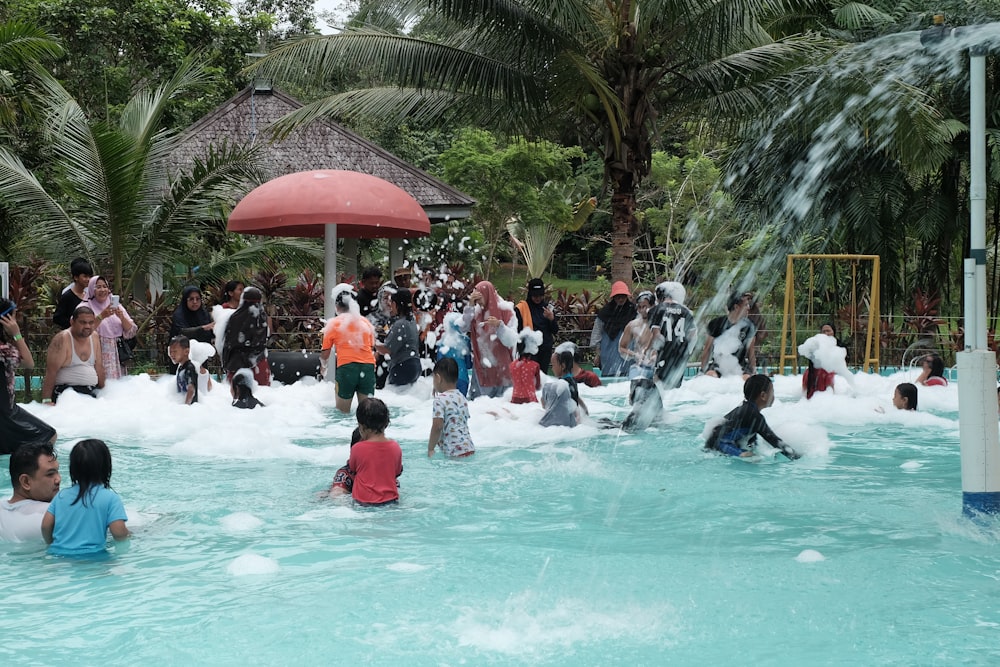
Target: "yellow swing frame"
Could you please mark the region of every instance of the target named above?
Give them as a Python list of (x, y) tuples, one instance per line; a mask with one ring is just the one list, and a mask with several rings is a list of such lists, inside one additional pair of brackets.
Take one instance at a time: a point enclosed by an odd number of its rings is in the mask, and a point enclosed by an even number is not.
[(877, 337), (880, 318), (880, 257), (876, 255), (832, 254), (791, 254), (787, 256), (784, 312), (782, 328), (780, 361), (777, 372), (784, 374), (786, 368), (791, 368), (793, 373), (798, 374), (799, 368), (795, 298), (794, 269), (796, 260), (810, 260), (810, 275), (809, 284), (810, 294), (808, 315), (812, 317), (812, 295), (814, 275), (813, 270), (815, 260), (850, 261), (852, 272), (852, 288), (851, 303), (853, 316), (857, 319), (857, 267), (859, 261), (872, 261), (872, 279), (868, 312), (868, 323), (864, 359), (862, 366), (864, 372), (880, 372), (879, 349)]

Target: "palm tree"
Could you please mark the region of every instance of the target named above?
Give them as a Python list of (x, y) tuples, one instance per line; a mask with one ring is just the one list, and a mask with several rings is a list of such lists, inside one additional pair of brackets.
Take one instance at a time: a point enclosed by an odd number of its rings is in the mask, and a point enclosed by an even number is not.
[(115, 288), (127, 296), (151, 267), (198, 254), (198, 231), (211, 228), (212, 221), (223, 220), (235, 196), (263, 178), (252, 150), (223, 146), (213, 148), (187, 172), (171, 180), (167, 162), (178, 136), (160, 123), (170, 100), (208, 81), (208, 74), (196, 57), (189, 57), (169, 81), (157, 87), (140, 90), (130, 99), (117, 123), (89, 119), (77, 103), (53, 80), (44, 81), (45, 126), (49, 143), (46, 168), (34, 174), (11, 147), (0, 146), (0, 198), (13, 216), (27, 222), (33, 244), (63, 258), (77, 254), (88, 257), (97, 266), (110, 266)]
[[(683, 118), (694, 109), (707, 109), (717, 119), (746, 111), (748, 105), (766, 106), (754, 88), (774, 73), (799, 64), (815, 49), (811, 37), (772, 41), (758, 19), (791, 3), (761, 0), (720, 0), (713, 2), (683, 2), (679, 0), (515, 0), (499, 3), (470, 0), (419, 0), (392, 14), (391, 26), (416, 24), (435, 37), (421, 40), (417, 32), (399, 34), (373, 26), (348, 29), (337, 35), (306, 38), (280, 47), (257, 65), (273, 78), (303, 82), (319, 80), (347, 65), (372, 83), (368, 87), (331, 95), (292, 114), (279, 132), (330, 113), (458, 122), (494, 127), (509, 134), (549, 134), (567, 128), (603, 151), (605, 177), (612, 190), (612, 279), (631, 281), (636, 221), (636, 186), (648, 174), (657, 127)], [(383, 16), (391, 11), (380, 4), (372, 16)]]

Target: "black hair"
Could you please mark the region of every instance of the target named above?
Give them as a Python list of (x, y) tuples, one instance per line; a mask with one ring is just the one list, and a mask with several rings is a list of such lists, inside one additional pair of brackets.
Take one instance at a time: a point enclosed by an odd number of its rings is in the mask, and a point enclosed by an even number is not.
[(572, 375), (572, 370), (574, 363), (574, 353), (569, 350), (564, 350), (555, 355), (558, 362), (563, 369), (563, 374), (561, 378), (569, 384), (570, 391), (570, 395), (578, 405), (580, 404), (579, 391), (575, 380)]
[(358, 406), (356, 412), (356, 416), (359, 426), (362, 426), (371, 431), (383, 433), (389, 424), (389, 414), (388, 409), (384, 402), (377, 398), (370, 397), (361, 401)]
[(334, 300), (336, 308), (344, 312), (348, 312), (350, 309), (350, 301), (357, 301), (357, 293), (353, 290), (346, 290), (346, 289), (338, 292)]
[(450, 357), (443, 357), (436, 362), (432, 373), (440, 376), (445, 382), (453, 384), (458, 382), (459, 371), (457, 361)]
[(761, 393), (766, 391), (772, 386), (772, 382), (771, 378), (763, 374), (756, 374), (746, 380), (743, 389), (744, 396), (747, 401), (754, 402)]
[(245, 302), (249, 301), (260, 302), (263, 298), (263, 294), (261, 290), (253, 286), (245, 287), (242, 298)]
[(731, 294), (727, 303), (727, 311), (731, 311), (739, 304), (744, 300), (744, 292), (735, 292)]
[(918, 394), (917, 387), (911, 383), (900, 383), (896, 388), (902, 398), (907, 399), (907, 410), (917, 410)]
[(240, 285), (246, 285), (242, 280), (229, 280), (225, 285), (223, 290), (222, 299), (223, 302), (227, 302), (231, 299), (233, 291)]
[(362, 441), (364, 438), (361, 433), (360, 427), (356, 427), (353, 431), (351, 437), (351, 443), (350, 443), (352, 447), (358, 442)]
[(70, 478), (79, 488), (78, 496), (71, 504), (82, 501), (83, 506), (87, 506), (86, 497), (90, 488), (98, 484), (110, 488), (110, 480), (112, 473), (112, 461), (110, 452), (104, 441), (97, 439), (86, 439), (78, 442), (70, 452)]
[(820, 329), (821, 331), (823, 327), (828, 326), (834, 331), (833, 336), (836, 340), (837, 336), (837, 329), (835, 323), (832, 321), (822, 322)]
[(177, 335), (170, 339), (169, 345), (178, 345), (183, 348), (188, 349), (190, 348), (190, 340), (187, 336), (183, 335)]
[(232, 406), (243, 409), (253, 409), (259, 406), (266, 407), (252, 394), (252, 384), (249, 369), (242, 369), (235, 373), (232, 380), (232, 385), (236, 391), (236, 396), (232, 402)]
[(380, 281), (383, 276), (382, 270), (376, 266), (369, 266), (364, 269), (362, 273), (362, 280), (366, 280), (373, 277), (377, 277)]
[(529, 360), (535, 360), (535, 354), (531, 353), (525, 351), (526, 343), (524, 339), (520, 339), (516, 346), (516, 350), (519, 358)]
[(9, 465), (9, 470), (12, 487), (17, 490), (20, 485), (18, 480), (23, 473), (32, 476), (39, 470), (38, 458), (43, 455), (53, 458), (58, 458), (51, 443), (29, 443), (20, 445), (10, 456)]
[(398, 288), (392, 295), (392, 299), (397, 308), (397, 314), (404, 319), (410, 319), (412, 311), (412, 291), (406, 288)]
[(931, 366), (930, 371), (930, 377), (944, 377), (944, 363), (942, 358), (937, 353), (932, 353), (923, 358), (929, 362)]
[(72, 277), (76, 278), (78, 276), (82, 274), (93, 276), (94, 272), (93, 268), (89, 261), (82, 257), (77, 257), (72, 260), (70, 264), (70, 270)]
[(85, 314), (96, 315), (91, 307), (82, 305), (79, 305), (70, 316), (70, 320), (76, 320), (81, 315)]

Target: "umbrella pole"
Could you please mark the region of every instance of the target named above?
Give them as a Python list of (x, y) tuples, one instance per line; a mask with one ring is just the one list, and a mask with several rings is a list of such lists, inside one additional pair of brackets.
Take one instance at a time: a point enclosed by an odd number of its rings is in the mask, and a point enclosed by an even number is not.
[(324, 315), (326, 319), (333, 318), (336, 314), (335, 306), (332, 295), (333, 288), (338, 284), (337, 273), (337, 233), (336, 224), (326, 224), (324, 238), (325, 265), (324, 270)]

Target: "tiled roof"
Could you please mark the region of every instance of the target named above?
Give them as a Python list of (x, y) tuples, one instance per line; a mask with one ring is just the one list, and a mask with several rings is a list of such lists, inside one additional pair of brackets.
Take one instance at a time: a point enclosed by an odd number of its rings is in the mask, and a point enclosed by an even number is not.
[[(391, 182), (411, 194), (423, 207), (432, 221), (467, 217), (476, 200), (332, 121), (323, 119), (315, 121), (272, 144), (272, 148), (265, 153), (263, 165), (270, 179), (296, 172), (319, 169), (340, 169), (367, 173)], [(170, 168), (172, 173), (188, 168), (196, 156), (205, 156), (208, 145), (219, 145), (225, 141), (232, 145), (269, 140), (268, 126), (303, 104), (279, 90), (255, 91), (251, 85), (186, 130), (172, 156)]]

